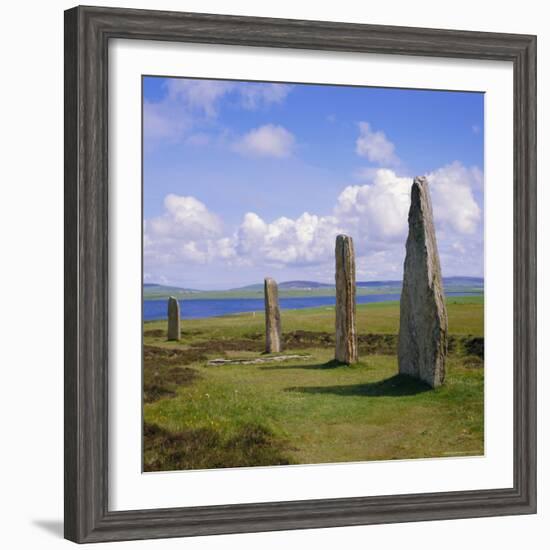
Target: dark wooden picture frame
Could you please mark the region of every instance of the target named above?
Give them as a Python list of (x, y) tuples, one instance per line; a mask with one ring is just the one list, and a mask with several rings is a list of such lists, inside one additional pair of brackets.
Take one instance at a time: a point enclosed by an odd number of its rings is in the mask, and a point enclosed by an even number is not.
[[(77, 7), (65, 12), (65, 479), (65, 537), (77, 543), (356, 525), (536, 513), (536, 36), (245, 17), (90, 7)], [(514, 76), (514, 429), (514, 478), (513, 488), (435, 493), (125, 511), (108, 511), (108, 185), (108, 44), (112, 38), (376, 53), (512, 61)]]

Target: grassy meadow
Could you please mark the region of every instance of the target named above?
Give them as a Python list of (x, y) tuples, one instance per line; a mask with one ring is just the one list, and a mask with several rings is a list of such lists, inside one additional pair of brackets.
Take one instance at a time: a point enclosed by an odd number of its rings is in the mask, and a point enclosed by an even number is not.
[[(284, 354), (299, 356), (291, 360), (276, 361), (274, 356), (264, 355), (264, 314), (259, 312), (204, 319), (182, 320), (181, 342), (166, 342), (166, 321), (144, 322), (144, 471), (317, 463), (475, 455), (483, 454), (483, 386), (483, 296), (447, 299), (450, 338), (446, 383), (435, 391), (420, 382), (397, 374), (396, 348), (400, 306), (396, 301), (357, 305), (357, 321), (360, 362), (352, 366), (334, 364), (334, 307), (282, 311)], [(208, 365), (208, 360), (217, 359), (265, 359), (263, 363)]]

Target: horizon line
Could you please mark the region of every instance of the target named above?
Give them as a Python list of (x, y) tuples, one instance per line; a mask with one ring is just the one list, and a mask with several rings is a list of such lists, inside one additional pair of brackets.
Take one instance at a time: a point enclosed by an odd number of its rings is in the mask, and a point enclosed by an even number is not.
[[(189, 287), (174, 283), (142, 282), (142, 286), (153, 286), (166, 287), (184, 290), (192, 290), (200, 292), (221, 291), (240, 290), (252, 286), (263, 285), (263, 279), (261, 281), (229, 287), (210, 289), (209, 290)], [(316, 285), (335, 286), (335, 282), (325, 282), (307, 279), (290, 279), (276, 283), (280, 285), (291, 283), (312, 283)], [(373, 280), (356, 280), (356, 284), (392, 283), (397, 283), (402, 284), (402, 279), (375, 279)], [(484, 281), (484, 276), (468, 275), (451, 275), (442, 277), (443, 281), (450, 279), (475, 279)]]

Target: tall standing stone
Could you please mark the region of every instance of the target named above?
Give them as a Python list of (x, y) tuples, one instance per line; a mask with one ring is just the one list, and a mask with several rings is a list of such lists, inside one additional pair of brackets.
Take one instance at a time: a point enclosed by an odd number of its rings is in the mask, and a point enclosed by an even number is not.
[(169, 297), (168, 302), (168, 328), (167, 339), (179, 341), (180, 339), (180, 308), (178, 300), (174, 297)]
[(268, 277), (264, 281), (265, 318), (266, 334), (266, 353), (277, 353), (282, 351), (282, 337), (281, 320), (278, 296), (278, 286), (275, 280)]
[(352, 238), (345, 235), (338, 235), (336, 239), (335, 255), (336, 263), (336, 335), (335, 358), (339, 362), (350, 364), (357, 362), (358, 357), (357, 350), (356, 315), (355, 257)]
[(400, 325), (398, 349), (399, 372), (422, 380), (433, 387), (441, 386), (445, 378), (445, 363), (447, 351), (448, 322), (433, 217), (428, 181), (425, 177), (415, 177), (411, 192), (411, 202), (408, 219), (409, 232), (406, 244), (403, 285), (400, 303)]

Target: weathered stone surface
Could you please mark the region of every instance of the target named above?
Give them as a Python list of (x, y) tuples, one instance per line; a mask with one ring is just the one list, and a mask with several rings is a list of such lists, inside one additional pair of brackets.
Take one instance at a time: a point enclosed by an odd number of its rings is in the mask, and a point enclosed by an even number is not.
[(406, 246), (403, 285), (400, 303), (400, 326), (398, 348), (399, 372), (422, 380), (433, 387), (441, 386), (445, 378), (445, 363), (447, 352), (448, 324), (441, 273), (428, 181), (423, 177), (416, 177), (411, 192), (411, 202), (408, 219), (409, 231)]
[(178, 300), (174, 297), (169, 297), (168, 302), (168, 327), (167, 340), (180, 340), (180, 308)]
[(266, 353), (279, 353), (282, 349), (282, 333), (278, 294), (278, 286), (275, 280), (271, 278), (265, 278), (264, 285), (265, 314), (266, 334)]
[(355, 257), (352, 238), (345, 235), (338, 235), (336, 239), (335, 255), (336, 261), (336, 327), (335, 350), (335, 359), (340, 362), (350, 364), (357, 362), (358, 357), (357, 350), (356, 315)]

